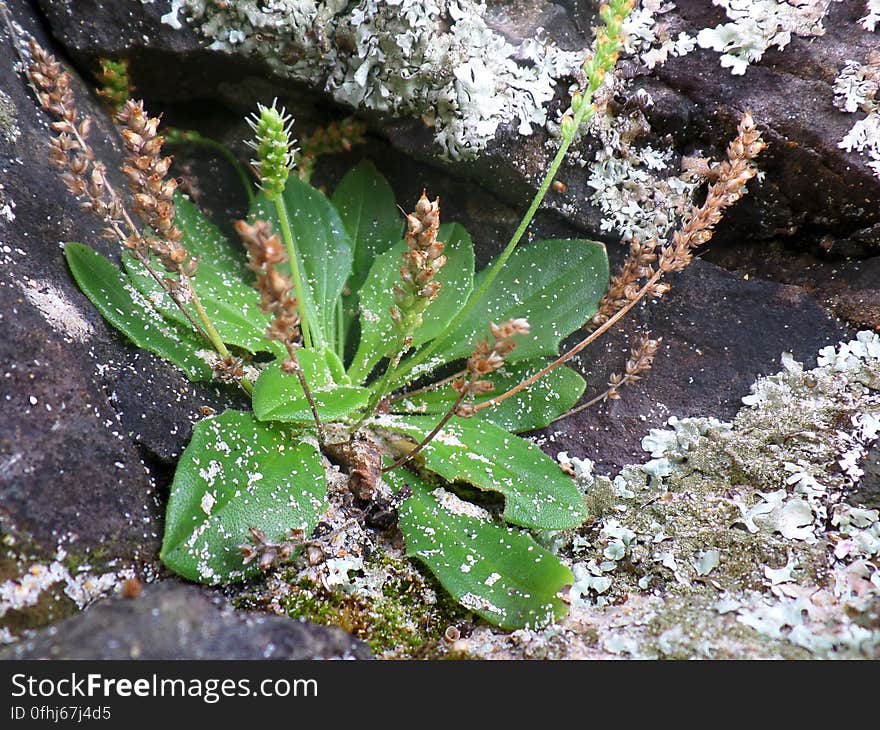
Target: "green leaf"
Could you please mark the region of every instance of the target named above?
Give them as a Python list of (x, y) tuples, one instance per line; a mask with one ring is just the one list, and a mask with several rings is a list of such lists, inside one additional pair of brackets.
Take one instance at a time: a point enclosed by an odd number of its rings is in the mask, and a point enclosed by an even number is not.
[(403, 221), (395, 203), (394, 193), (389, 184), (370, 161), (363, 160), (344, 176), (335, 190), (331, 200), (338, 212), (351, 240), (353, 251), (353, 269), (348, 281), (348, 294), (343, 293), (342, 339), (343, 347), (351, 337), (350, 333), (358, 315), (358, 293), (376, 256), (387, 250), (403, 238)]
[(361, 287), (376, 256), (386, 251), (401, 240), (403, 233), (403, 222), (397, 208), (393, 190), (371, 161), (363, 160), (343, 177), (333, 194), (332, 201), (351, 240), (353, 251), (353, 264), (348, 286), (354, 293)]
[(70, 269), (80, 288), (107, 321), (124, 334), (136, 345), (174, 363), (184, 371), (189, 379), (195, 381), (212, 379), (211, 367), (196, 353), (206, 347), (196, 336), (165, 321), (133, 286), (127, 277), (110, 261), (87, 246), (77, 243), (65, 243), (64, 250)]
[[(584, 324), (595, 312), (609, 282), (609, 268), (605, 248), (602, 244), (584, 240), (542, 240), (517, 249), (493, 282), (486, 294), (460, 325), (444, 339), (444, 343), (432, 357), (433, 367), (469, 356), (477, 341), (488, 336), (490, 323), (498, 323), (514, 317), (526, 317), (531, 325), (529, 336), (517, 338), (518, 346), (507, 358), (509, 362), (545, 355), (556, 355), (561, 340)], [(477, 275), (475, 285), (477, 291), (489, 268)]]
[[(576, 404), (585, 389), (585, 381), (579, 374), (564, 366), (560, 366), (526, 389), (495, 406), (478, 412), (473, 418), (487, 420), (508, 431), (516, 433), (541, 428), (549, 424)], [(392, 402), (392, 412), (418, 414), (435, 414), (440, 416), (449, 410), (458, 396), (448, 384), (436, 390), (420, 393)], [(491, 375), (491, 380), (495, 386), (494, 391), (477, 397), (473, 402), (481, 403), (505, 392), (542, 368), (547, 362), (542, 359), (514, 363)]]
[[(315, 402), (322, 421), (339, 420), (366, 406), (371, 392), (365, 388), (335, 383), (333, 375), (334, 363), (327, 360), (336, 357), (334, 353), (300, 349), (297, 356)], [(296, 375), (283, 373), (280, 362), (275, 362), (262, 371), (255, 384), (252, 398), (254, 413), (261, 421), (283, 421), (309, 423), (314, 419), (307, 400)]]
[[(260, 296), (252, 285), (253, 276), (246, 268), (245, 258), (240, 246), (233, 245), (205, 215), (190, 201), (178, 193), (175, 197), (175, 222), (184, 234), (182, 243), (199, 261), (198, 271), (191, 281), (211, 321), (224, 343), (242, 348), (252, 353), (271, 352), (278, 356), (285, 356), (285, 350), (277, 343), (265, 339), (264, 334), (271, 317), (259, 310)], [(125, 256), (123, 263), (132, 281), (166, 318), (188, 326), (187, 320), (141, 263), (130, 256)], [(155, 267), (166, 275), (158, 261), (154, 258)]]
[[(535, 529), (554, 530), (574, 528), (583, 523), (587, 516), (584, 500), (571, 478), (565, 475), (557, 464), (534, 445), (486, 421), (453, 417), (440, 433), (414, 458), (423, 461), (425, 468), (451, 482), (464, 481), (481, 489), (500, 492), (505, 498), (504, 519), (514, 524)], [(429, 416), (386, 416), (376, 426), (408, 436), (419, 443), (434, 427), (438, 418)]]
[(285, 540), (292, 529), (299, 529), (309, 536), (327, 507), (324, 470), (316, 446), (295, 439), (288, 426), (258, 423), (249, 412), (226, 411), (222, 415), (200, 421), (195, 427), (192, 438), (180, 459), (171, 488), (161, 555), (166, 567), (191, 580), (213, 584), (240, 580), (258, 571), (255, 565), (244, 566), (239, 546), (248, 542), (248, 527), (258, 527), (271, 542)]
[[(353, 254), (348, 234), (335, 208), (321, 192), (292, 175), (288, 180), (282, 197), (291, 223), (291, 232), (304, 280), (304, 302), (300, 302), (301, 311), (313, 328), (318, 328), (327, 344), (336, 346), (336, 306), (351, 272)], [(275, 205), (261, 192), (251, 209), (249, 216), (266, 220), (272, 224), (274, 230), (281, 233)]]
[[(400, 278), (401, 256), (406, 249), (406, 243), (402, 241), (377, 257), (360, 292), (360, 314), (361, 336), (357, 352), (348, 373), (356, 383), (363, 381), (382, 357), (394, 355), (389, 350), (397, 338), (389, 310), (394, 301), (392, 290)], [(436, 300), (432, 302), (425, 313), (423, 323), (414, 334), (413, 346), (417, 347), (441, 334), (466, 301), (473, 288), (474, 252), (470, 236), (461, 225), (454, 223), (441, 225), (438, 238), (446, 243), (444, 250), (448, 260), (435, 277), (442, 285)]]
[(540, 546), (525, 532), (496, 524), (486, 515), (458, 513), (450, 509), (456, 499), (449, 494), (432, 488), (413, 474), (403, 471), (391, 471), (385, 477), (397, 490), (407, 483), (413, 492), (399, 509), (399, 525), (405, 539), (407, 555), (424, 563), (450, 594), (466, 608), (503, 629), (540, 628), (565, 616), (568, 609), (557, 593), (575, 581), (571, 571), (554, 555)]

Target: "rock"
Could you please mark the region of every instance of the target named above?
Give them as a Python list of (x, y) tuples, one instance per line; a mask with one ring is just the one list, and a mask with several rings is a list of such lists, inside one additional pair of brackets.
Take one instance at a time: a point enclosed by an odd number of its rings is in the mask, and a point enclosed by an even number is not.
[[(720, 156), (743, 110), (751, 109), (771, 145), (760, 164), (767, 176), (748, 201), (730, 214), (731, 223), (714, 244), (743, 248), (747, 242), (777, 238), (834, 257), (870, 255), (880, 249), (880, 211), (870, 203), (880, 197), (880, 178), (868, 167), (869, 157), (840, 149), (839, 143), (860, 116), (843, 112), (834, 105), (834, 81), (848, 60), (865, 61), (877, 38), (858, 24), (864, 3), (830, 3), (820, 36), (799, 28), (783, 51), (770, 48), (740, 76), (721, 66), (719, 53), (698, 47), (651, 70), (633, 57), (621, 64), (619, 92), (613, 104), (621, 124), (644, 117), (651, 127), (636, 138), (635, 149), (647, 142), (660, 151), (671, 149), (673, 170), (682, 156), (699, 151)], [(295, 97), (297, 109), (325, 103), (327, 92), (349, 99), (333, 76), (335, 69), (354, 65), (347, 15), (327, 18), (328, 33), (276, 34), (273, 10), (267, 9), (260, 41), (243, 25), (243, 40), (231, 45), (215, 27), (207, 39), (198, 34), (205, 18), (187, 19), (183, 10), (161, 19), (172, 8), (168, 0), (120, 5), (99, 0), (39, 0), (51, 28), (79, 64), (93, 69), (100, 56), (130, 56), (136, 85), (149, 99), (167, 103), (188, 99), (221, 100), (237, 110), (248, 108), (256, 98)], [(472, 179), (519, 209), (526, 205), (547, 166), (555, 147), (539, 124), (531, 136), (522, 136), (512, 114), (475, 158), (451, 164), (456, 176)], [(526, 52), (522, 42), (547, 37), (565, 51), (585, 48), (595, 16), (595, 2), (489, 4), (484, 16), (486, 31)], [(435, 131), (423, 124), (420, 104), (396, 107), (392, 92), (388, 108), (361, 108), (393, 145), (419, 160), (436, 163), (440, 149), (434, 142)], [(551, 195), (545, 204), (597, 235), (604, 215), (588, 198), (595, 192), (575, 158), (558, 174), (569, 190)], [(729, 21), (723, 8), (698, 0), (680, 0), (646, 24), (646, 33), (656, 38), (685, 32), (691, 36)], [(419, 70), (419, 84), (446, 83), (451, 69)], [(569, 78), (561, 74), (549, 119), (563, 101)], [(230, 24), (233, 3), (207, 7), (207, 14), (222, 13)], [(600, 145), (587, 138), (580, 156), (589, 162)], [(646, 45), (636, 50), (644, 57)], [(775, 3), (784, 10), (791, 4)]]
[(81, 660), (134, 659), (154, 660), (187, 659), (369, 659), (370, 652), (366, 645), (339, 629), (323, 627), (281, 616), (246, 614), (231, 608), (225, 601), (193, 586), (174, 581), (146, 585), (138, 598), (113, 597), (95, 604), (82, 613), (48, 628), (37, 631), (27, 638), (0, 651), (0, 659), (77, 659)]
[(645, 306), (640, 313), (596, 343), (574, 367), (588, 379), (587, 396), (601, 393), (611, 372), (623, 372), (632, 336), (638, 331), (650, 331), (652, 338), (663, 337), (663, 344), (652, 368), (640, 382), (622, 389), (621, 398), (571, 416), (542, 431), (539, 443), (552, 456), (560, 451), (594, 460), (600, 473), (615, 473), (626, 464), (643, 462), (647, 456), (639, 444), (649, 428), (661, 426), (671, 416), (712, 416), (721, 420), (733, 417), (756, 377), (779, 371), (781, 352), (790, 352), (800, 361), (815, 367), (815, 353), (824, 345), (837, 343), (847, 334), (844, 326), (832, 318), (799, 287), (746, 279), (696, 259), (682, 275), (670, 279), (672, 290), (658, 302)]
[[(63, 186), (57, 170), (48, 163), (48, 118), (38, 107), (16, 67), (18, 60), (3, 25), (0, 64), (0, 166), (3, 172), (0, 190), (0, 359), (3, 375), (0, 385), (5, 416), (0, 423), (0, 515), (6, 556), (0, 567), (0, 581), (15, 578), (32, 566), (54, 562), (59, 545), (65, 550), (64, 565), (73, 568), (88, 564), (94, 570), (156, 560), (163, 509), (157, 498), (156, 487), (165, 488), (170, 460), (182, 450), (203, 404), (219, 409), (234, 399), (226, 392), (193, 386), (173, 367), (130, 345), (106, 324), (76, 286), (69, 273), (59, 243), (81, 240), (118, 259), (117, 247), (98, 238), (98, 222), (82, 211)], [(108, 118), (79, 79), (73, 79), (80, 110), (95, 120), (91, 141), (113, 176), (121, 160), (120, 151), (108, 141), (116, 137)], [(29, 3), (15, 1), (8, 4), (18, 25), (51, 48)]]

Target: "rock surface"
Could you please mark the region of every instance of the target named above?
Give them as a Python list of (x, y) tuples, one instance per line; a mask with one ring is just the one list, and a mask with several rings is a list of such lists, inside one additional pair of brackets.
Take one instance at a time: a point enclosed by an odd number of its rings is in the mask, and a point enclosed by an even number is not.
[[(621, 87), (616, 103), (620, 120), (643, 113), (651, 128), (636, 141), (674, 152), (673, 160), (698, 150), (719, 156), (743, 111), (751, 109), (772, 146), (761, 162), (767, 177), (752, 199), (730, 215), (731, 224), (719, 238), (739, 249), (757, 239), (779, 238), (795, 245), (840, 256), (866, 256), (880, 251), (880, 210), (870, 202), (880, 197), (880, 179), (868, 168), (868, 158), (837, 146), (857, 118), (834, 107), (834, 80), (849, 59), (864, 62), (877, 37), (858, 25), (864, 2), (830, 3), (822, 35), (803, 37), (793, 34), (785, 50), (770, 49), (740, 77), (720, 65), (718, 52), (698, 47), (682, 57), (672, 57), (651, 71), (633, 58), (623, 64), (620, 73), (631, 81)], [(283, 64), (264, 62), (269, 53), (211, 50), (193, 22), (174, 29), (160, 17), (171, 8), (168, 0), (151, 3), (108, 3), (101, 0), (38, 0), (54, 32), (78, 63), (93, 69), (100, 56), (124, 56), (132, 59), (135, 84), (148, 98), (167, 103), (187, 99), (222, 100), (234, 108), (247, 109), (255, 98), (297, 97), (299, 107), (325, 102), (326, 73), (317, 73), (304, 84), (283, 78)], [(531, 136), (519, 135), (515, 123), (500, 126), (495, 138), (475, 159), (454, 164), (455, 175), (469, 178), (518, 208), (526, 205), (554, 149), (543, 129)], [(568, 50), (586, 47), (597, 4), (585, 0), (565, 3), (488, 3), (486, 25), (514, 44), (543, 35)], [(551, 196), (547, 204), (594, 233), (599, 231), (603, 213), (587, 200), (593, 191), (581, 166), (570, 162), (558, 176), (569, 187), (565, 193)], [(670, 12), (655, 15), (652, 34), (697, 33), (729, 21), (722, 8), (701, 0), (678, 0)], [(395, 146), (422, 161), (437, 162), (438, 149), (423, 121), (373, 113), (374, 124)], [(588, 139), (583, 154), (589, 161), (598, 147)], [(567, 80), (561, 78), (555, 106), (561, 103)], [(651, 96), (653, 105), (640, 103), (643, 90)]]
[(340, 629), (322, 627), (280, 616), (246, 614), (234, 610), (221, 599), (195, 587), (173, 581), (145, 586), (138, 598), (114, 597), (101, 601), (75, 617), (36, 632), (30, 637), (0, 651), (0, 659), (60, 659), (93, 660), (141, 659), (148, 660), (216, 659), (280, 659), (370, 659), (369, 648)]
[[(67, 269), (60, 244), (70, 240), (87, 242), (115, 257), (114, 246), (99, 239), (97, 222), (78, 208), (48, 161), (48, 119), (37, 107), (18, 71), (13, 44), (2, 26), (0, 49), (0, 168), (3, 172), (0, 194), (0, 319), (3, 335), (0, 339), (0, 389), (5, 415), (0, 421), (0, 517), (6, 554), (0, 569), (0, 580), (15, 578), (35, 561), (49, 562), (61, 544), (70, 559), (96, 567), (128, 561), (154, 561), (159, 545), (163, 509), (157, 500), (155, 476), (162, 487), (170, 460), (182, 451), (202, 404), (222, 408), (230, 394), (192, 386), (176, 369), (133, 347), (107, 325), (78, 290)], [(96, 119), (91, 141), (112, 172), (121, 160), (108, 119), (84, 85), (75, 78), (74, 85), (80, 109)], [(38, 16), (26, 2), (11, 2), (10, 7), (18, 26), (51, 47), (41, 30)]]
[(649, 428), (661, 426), (670, 416), (684, 417), (710, 415), (723, 420), (733, 417), (756, 377), (778, 371), (781, 352), (791, 352), (797, 360), (815, 366), (815, 354), (823, 346), (836, 343), (846, 335), (846, 330), (799, 287), (743, 278), (702, 261), (695, 261), (683, 276), (669, 279), (674, 288), (661, 300), (650, 305), (582, 357), (576, 368), (588, 379), (588, 395), (603, 392), (609, 373), (622, 373), (634, 333), (649, 330), (653, 338), (663, 337), (663, 344), (652, 369), (642, 381), (622, 390), (620, 399), (574, 415), (544, 430), (544, 447), (548, 452), (565, 451), (592, 459), (602, 473), (612, 473), (643, 458), (640, 440)]

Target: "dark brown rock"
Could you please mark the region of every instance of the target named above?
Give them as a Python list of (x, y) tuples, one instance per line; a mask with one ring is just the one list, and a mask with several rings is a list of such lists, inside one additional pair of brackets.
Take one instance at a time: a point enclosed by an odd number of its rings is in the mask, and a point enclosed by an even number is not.
[(314, 659), (369, 659), (371, 655), (366, 645), (337, 628), (330, 628), (276, 615), (246, 614), (233, 609), (217, 595), (176, 581), (145, 586), (137, 598), (117, 596), (96, 603), (82, 613), (32, 635), (0, 651), (0, 659), (67, 659), (86, 660), (277, 659), (291, 660)]
[(561, 420), (540, 434), (540, 444), (550, 455), (566, 450), (570, 455), (592, 459), (601, 473), (614, 473), (624, 465), (643, 462), (646, 456), (639, 443), (649, 428), (662, 426), (669, 417), (712, 416), (722, 420), (734, 417), (755, 378), (780, 371), (780, 353), (790, 351), (796, 359), (815, 367), (817, 351), (826, 344), (835, 344), (846, 335), (846, 330), (798, 287), (745, 279), (697, 259), (683, 274), (669, 279), (674, 287), (661, 301), (645, 306), (641, 312), (587, 350), (575, 367), (588, 381), (587, 396), (603, 392), (609, 373), (623, 371), (634, 332), (649, 330), (653, 338), (664, 338), (652, 370), (638, 383), (621, 390), (621, 398)]
[[(0, 217), (0, 373), (4, 416), (0, 421), (0, 524), (16, 545), (38, 560), (53, 555), (60, 541), (71, 554), (88, 553), (96, 567), (110, 560), (154, 560), (159, 543), (162, 511), (148, 467), (162, 471), (184, 447), (202, 404), (222, 408), (230, 394), (192, 386), (177, 369), (132, 346), (107, 325), (77, 288), (68, 271), (60, 244), (64, 241), (83, 241), (118, 259), (117, 247), (99, 238), (97, 221), (82, 211), (60, 183), (57, 170), (48, 163), (49, 118), (38, 109), (28, 87), (15, 69), (17, 59), (4, 25), (0, 31), (0, 89), (6, 114), (0, 124), (0, 167), (3, 171), (0, 207), (8, 211)], [(74, 84), (80, 110), (96, 120), (91, 137), (94, 147), (114, 175), (121, 159), (112, 125), (85, 86), (77, 79)], [(8, 4), (17, 23), (51, 48), (29, 3), (16, 0)]]

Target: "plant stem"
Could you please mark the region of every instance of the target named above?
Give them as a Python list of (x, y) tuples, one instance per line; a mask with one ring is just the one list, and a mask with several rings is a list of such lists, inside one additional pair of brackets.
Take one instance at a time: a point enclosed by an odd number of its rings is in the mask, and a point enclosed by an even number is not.
[(323, 425), (321, 421), (313, 395), (303, 372), (297, 356), (295, 347), (290, 343), (286, 343), (286, 347), (293, 367), (294, 372), (306, 397), (316, 425), (319, 443), (322, 447), (325, 442), (325, 437)]
[(201, 336), (210, 343), (211, 341), (207, 333), (193, 317), (191, 313), (186, 308), (184, 304), (170, 286), (151, 265), (148, 258), (145, 257), (135, 256), (136, 260), (140, 262), (151, 276), (163, 290), (171, 299), (197, 332)]
[(474, 407), (475, 412), (495, 406), (532, 385), (554, 369), (569, 360), (588, 346), (620, 320), (625, 315), (641, 300), (662, 277), (663, 272), (659, 269), (647, 281), (632, 300), (620, 309), (604, 323), (581, 341), (544, 368), (501, 395), (486, 401)]
[(447, 413), (443, 417), (426, 437), (416, 446), (406, 454), (400, 457), (390, 465), (383, 467), (380, 472), (384, 473), (393, 470), (407, 463), (426, 446), (427, 446), (453, 416), (467, 394), (468, 390), (463, 390)]
[(448, 325), (443, 334), (435, 339), (411, 358), (405, 365), (400, 375), (402, 380), (416, 368), (424, 363), (448, 340), (458, 327), (482, 300), (501, 270), (515, 250), (541, 204), (580, 127), (591, 119), (596, 111), (592, 98), (616, 63), (618, 52), (623, 43), (622, 23), (634, 4), (629, 0), (611, 0), (608, 6), (603, 6), (600, 13), (604, 23), (597, 36), (595, 55), (585, 63), (584, 70), (587, 75), (586, 87), (581, 94), (572, 98), (573, 117), (564, 118), (561, 126), (562, 142), (541, 183), (531, 203), (510, 240), (489, 270), (482, 283)]
[(422, 387), (395, 395), (390, 397), (389, 401), (393, 402), (403, 400), (413, 396), (438, 390), (445, 385), (452, 382), (468, 372), (465, 368), (451, 375)]
[(510, 257), (514, 252), (541, 204), (574, 138), (573, 135), (564, 139), (529, 207), (507, 245), (492, 265), (480, 286), (472, 295), (446, 328), (443, 335), (436, 338), (414, 355), (404, 366), (401, 372), (401, 378), (405, 377), (417, 367), (428, 360), (449, 338), (456, 329), (482, 300), (488, 290)]
[(337, 336), (336, 349), (339, 356), (340, 360), (344, 362), (345, 354), (345, 346), (346, 338), (344, 330), (344, 309), (342, 297), (341, 295), (337, 301), (336, 314), (336, 322)]
[(358, 421), (353, 430), (357, 431), (361, 426), (374, 412), (390, 388), (393, 374), (395, 373), (406, 348), (403, 344), (406, 340), (406, 335), (397, 343), (395, 343), (395, 351), (397, 354), (390, 359), (382, 376), (371, 388), (371, 396), (365, 409), (364, 413)]
[[(182, 275), (182, 281), (185, 281), (191, 294), (193, 306), (204, 328), (204, 333), (213, 347), (221, 357), (226, 358), (231, 356), (222, 339), (210, 320), (189, 278)], [(253, 391), (253, 386), (250, 381), (243, 377), (237, 380), (241, 387), (250, 395)]]
[[(296, 248), (293, 240), (288, 213), (281, 194), (273, 197), (280, 224), (282, 237), (287, 248), (290, 261), (291, 270), (296, 296), (300, 305), (301, 327), (304, 346), (311, 349), (314, 345), (305, 309), (305, 302), (303, 286)], [(317, 334), (321, 332), (316, 329)], [(320, 345), (325, 344), (320, 341)]]

